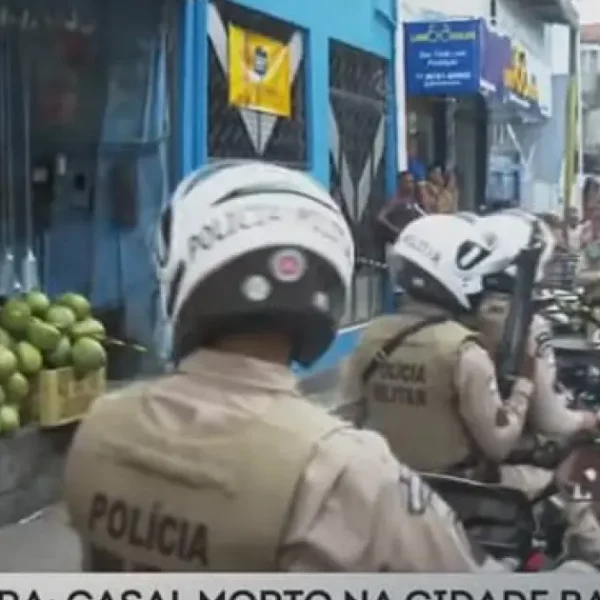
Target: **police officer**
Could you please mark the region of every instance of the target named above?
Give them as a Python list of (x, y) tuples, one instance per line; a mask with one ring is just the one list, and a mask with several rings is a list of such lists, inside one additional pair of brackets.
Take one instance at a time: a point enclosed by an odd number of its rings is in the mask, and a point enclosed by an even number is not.
[[(569, 437), (580, 431), (593, 430), (599, 426), (596, 414), (590, 411), (569, 409), (566, 395), (557, 384), (556, 364), (550, 325), (541, 315), (536, 314), (531, 325), (529, 345), (536, 358), (534, 380), (535, 388), (528, 417), (528, 426), (535, 432), (550, 437)], [(477, 226), (488, 239), (492, 239), (493, 252), (489, 257), (497, 261), (499, 256), (507, 258), (516, 257), (530, 240), (532, 223), (536, 221), (543, 235), (544, 246), (538, 266), (535, 283), (540, 283), (544, 276), (544, 271), (554, 251), (555, 239), (546, 224), (532, 215), (521, 211), (510, 210), (477, 219)], [(512, 264), (507, 269), (487, 276), (484, 281), (486, 292), (479, 311), (477, 327), (482, 333), (490, 352), (494, 354), (501, 340), (512, 294), (514, 289), (516, 270)]]
[(483, 290), (483, 264), (489, 264), (490, 249), (482, 233), (466, 219), (448, 215), (431, 215), (410, 223), (400, 236), (388, 258), (390, 268), (408, 295), (398, 314), (379, 317), (369, 324), (357, 349), (345, 367), (344, 389), (350, 405), (345, 415), (353, 414), (355, 421), (383, 433), (399, 460), (418, 470), (490, 477), (487, 464), (501, 462), (513, 449), (521, 435), (533, 386), (533, 357), (526, 355), (510, 398), (503, 401), (498, 391), (494, 364), (475, 332), (461, 323), (462, 318), (475, 312)]
[(85, 570), (99, 571), (475, 571), (499, 566), (472, 547), (449, 507), (393, 456), (383, 438), (373, 432), (359, 431), (304, 400), (289, 364), (311, 365), (330, 345), (345, 307), (354, 267), (353, 239), (339, 208), (326, 191), (302, 173), (267, 164), (226, 162), (195, 172), (179, 185), (170, 204), (162, 214), (158, 235), (158, 272), (165, 309), (173, 328), (174, 373), (155, 380), (137, 383), (99, 399), (77, 433), (66, 465), (66, 498), (71, 519), (82, 540)]
[[(565, 395), (557, 388), (555, 359), (550, 328), (546, 320), (539, 315), (535, 315), (531, 326), (528, 344), (535, 357), (534, 390), (530, 405), (527, 424), (527, 434), (541, 434), (545, 437), (560, 438), (570, 437), (578, 431), (598, 429), (597, 415), (591, 411), (569, 409)], [(536, 283), (542, 282), (544, 269), (553, 253), (555, 238), (544, 222), (523, 211), (510, 210), (477, 219), (476, 225), (489, 242), (493, 250), (487, 260), (500, 264), (518, 256), (531, 239), (532, 227), (536, 221), (543, 234), (544, 244), (536, 275)], [(477, 325), (490, 352), (494, 354), (501, 340), (512, 294), (515, 286), (516, 268), (512, 265), (487, 276), (484, 280), (485, 294), (477, 316)], [(600, 528), (589, 504), (562, 499), (560, 503), (564, 508), (569, 525), (567, 542), (571, 553), (581, 556), (596, 565), (600, 565)], [(535, 497), (553, 480), (553, 471), (529, 465), (503, 465), (501, 469), (501, 479), (504, 484), (521, 490), (531, 497)]]

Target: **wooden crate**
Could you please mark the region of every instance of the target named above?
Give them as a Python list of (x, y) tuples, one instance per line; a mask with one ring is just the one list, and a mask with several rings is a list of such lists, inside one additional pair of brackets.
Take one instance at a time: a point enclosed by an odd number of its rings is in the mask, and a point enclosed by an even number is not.
[(41, 371), (35, 381), (30, 399), (31, 407), (30, 413), (33, 420), (41, 427), (55, 427), (78, 421), (85, 415), (93, 401), (106, 390), (106, 369), (100, 369), (81, 378), (76, 377), (71, 366), (59, 369)]

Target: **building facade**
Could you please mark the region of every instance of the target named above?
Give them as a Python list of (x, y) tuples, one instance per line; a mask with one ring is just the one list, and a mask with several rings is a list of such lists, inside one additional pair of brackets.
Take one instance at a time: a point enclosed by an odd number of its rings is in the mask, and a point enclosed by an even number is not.
[[(419, 133), (424, 162), (443, 161), (459, 174), (464, 207), (478, 207), (492, 199), (525, 203), (537, 176), (534, 150), (541, 125), (553, 112), (551, 95), (547, 94), (544, 22), (566, 18), (566, 0), (531, 0), (525, 13), (516, 0), (463, 0), (459, 14), (447, 14), (448, 3), (438, 0), (305, 0), (296, 3), (271, 0), (137, 0), (123, 13), (117, 0), (57, 0), (52, 10), (38, 1), (32, 10), (21, 8), (11, 16), (9, 29), (14, 51), (7, 60), (14, 75), (2, 84), (11, 90), (13, 107), (23, 106), (23, 64), (33, 65), (32, 83), (32, 165), (48, 179), (35, 182), (39, 202), (34, 243), (41, 267), (43, 287), (53, 294), (74, 290), (86, 293), (110, 325), (111, 334), (155, 348), (163, 348), (164, 327), (156, 327), (160, 312), (152, 261), (153, 241), (151, 230), (175, 183), (193, 168), (224, 158), (257, 158), (308, 171), (333, 192), (352, 227), (360, 260), (343, 331), (316, 370), (330, 369), (351, 350), (364, 323), (382, 309), (383, 270), (372, 265), (383, 259), (383, 249), (374, 234), (374, 219), (380, 207), (394, 191), (397, 171), (407, 165), (406, 132)], [(435, 33), (439, 23), (447, 23), (446, 31), (497, 45), (496, 57), (483, 70), (484, 53), (476, 43), (469, 51), (470, 82), (457, 94), (442, 88), (405, 92), (418, 79), (414, 61), (406, 72), (406, 43), (405, 28), (419, 22)], [(19, 205), (15, 217), (18, 259), (28, 247), (25, 210)], [(23, 147), (14, 147), (15, 165), (22, 164)], [(469, 23), (461, 34), (458, 17)]]
[[(534, 158), (534, 165), (537, 175), (534, 188), (533, 203), (535, 210), (539, 212), (548, 212), (561, 215), (565, 208), (566, 160), (569, 151), (568, 118), (569, 109), (568, 102), (570, 81), (569, 68), (569, 56), (565, 49), (569, 47), (569, 31), (564, 25), (554, 25), (547, 30), (548, 39), (552, 51), (551, 74), (552, 96), (552, 114), (542, 129)], [(576, 132), (572, 142), (576, 146), (574, 153), (578, 156), (582, 156), (581, 142), (580, 93), (580, 85), (577, 89), (577, 115)], [(568, 201), (578, 207), (580, 200), (579, 170), (582, 162), (576, 159), (574, 179), (576, 184), (570, 188)]]
[[(372, 232), (376, 213), (394, 188), (396, 159), (393, 56), (396, 8), (391, 0), (341, 0), (289, 2), (270, 0), (150, 0), (133, 0), (129, 11), (119, 10), (117, 0), (60, 0), (51, 8), (33, 0), (9, 15), (9, 52), (0, 44), (0, 57), (13, 68), (10, 80), (2, 62), (3, 88), (12, 90), (14, 166), (22, 165), (23, 64), (32, 65), (32, 165), (47, 178), (36, 183), (36, 200), (44, 209), (43, 219), (36, 216), (34, 243), (42, 274), (42, 284), (52, 295), (74, 290), (90, 296), (97, 312), (109, 323), (110, 334), (154, 349), (165, 347), (166, 329), (160, 318), (157, 281), (154, 275), (152, 231), (160, 211), (177, 182), (192, 169), (223, 158), (262, 159), (309, 172), (334, 193), (353, 229), (359, 255), (366, 259), (357, 270), (343, 332), (318, 369), (333, 365), (350, 349), (362, 324), (381, 311), (384, 271), (370, 265), (383, 258), (383, 248)], [(24, 209), (19, 202), (15, 216), (17, 260), (29, 245)], [(18, 197), (24, 196), (22, 172), (14, 174)], [(5, 151), (6, 136), (0, 132), (0, 155)]]
[[(540, 199), (545, 197), (544, 174), (539, 156), (543, 131), (553, 114), (552, 67), (552, 51), (548, 33), (548, 22), (574, 22), (577, 16), (572, 6), (566, 3), (522, 3), (511, 0), (468, 0), (450, 14), (440, 0), (404, 0), (403, 12), (407, 21), (404, 28), (405, 102), (407, 119), (404, 129), (412, 139), (411, 150), (418, 146), (423, 162), (443, 163), (457, 174), (461, 191), (461, 208), (466, 209), (485, 210), (494, 206), (517, 205), (536, 210)], [(419, 63), (419, 38), (406, 34), (418, 27), (448, 32), (450, 41), (427, 42), (430, 54), (449, 57), (437, 67)], [(415, 79), (433, 77), (427, 90), (415, 84)], [(401, 145), (399, 167), (408, 164), (408, 155), (403, 161)]]
[[(186, 17), (186, 47), (184, 102), (183, 163), (185, 171), (203, 163), (225, 158), (258, 158), (309, 171), (328, 188), (338, 200), (353, 229), (359, 256), (376, 262), (383, 260), (383, 248), (374, 235), (373, 223), (379, 209), (395, 185), (395, 122), (393, 72), (393, 52), (396, 14), (394, 3), (388, 0), (344, 0), (289, 2), (270, 0), (245, 0), (237, 2), (214, 0), (187, 4)], [(245, 35), (255, 52), (260, 46), (283, 51), (289, 63), (289, 104), (280, 112), (263, 107), (251, 107), (231, 97), (236, 76), (235, 38)], [(363, 324), (382, 309), (383, 271), (371, 266), (358, 266), (344, 327), (332, 349), (312, 371), (328, 370), (350, 351)]]
[(591, 23), (582, 26), (580, 48), (581, 82), (582, 93), (583, 145), (584, 164), (583, 168), (584, 172), (600, 174), (600, 23)]

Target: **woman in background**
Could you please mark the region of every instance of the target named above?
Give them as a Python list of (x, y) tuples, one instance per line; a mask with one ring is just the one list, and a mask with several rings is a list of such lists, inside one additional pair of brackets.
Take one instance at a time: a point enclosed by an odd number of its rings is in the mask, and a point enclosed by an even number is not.
[(582, 285), (598, 287), (600, 283), (600, 205), (597, 201), (587, 206), (588, 219), (585, 224), (585, 229), (582, 233), (582, 243), (580, 259), (577, 278), (577, 282)]
[(557, 215), (550, 213), (536, 213), (536, 216), (546, 224), (553, 233), (555, 240), (555, 247), (557, 251), (567, 251), (567, 245), (564, 234), (564, 229), (562, 221)]
[(427, 171), (427, 179), (421, 187), (422, 201), (424, 210), (428, 213), (437, 213), (441, 204), (443, 204), (443, 197), (445, 193), (445, 183), (443, 167), (439, 164), (432, 164)]
[(455, 172), (452, 170), (447, 170), (444, 177), (445, 183), (445, 193), (442, 198), (442, 202), (440, 206), (438, 206), (438, 212), (450, 214), (457, 212), (459, 204), (459, 193), (458, 184)]
[(443, 166), (439, 164), (433, 164), (428, 171), (428, 177), (421, 189), (423, 201), (423, 207), (426, 212), (448, 214), (456, 212), (458, 205), (458, 191), (454, 172), (450, 171), (445, 173)]
[[(379, 228), (378, 237), (384, 242), (386, 259), (391, 247), (407, 224), (425, 214), (420, 204), (417, 186), (414, 175), (409, 171), (403, 171), (398, 175), (396, 196), (384, 205), (377, 218)], [(399, 300), (403, 293), (403, 289), (394, 281), (390, 279), (389, 298), (389, 310), (395, 311)]]
[(568, 250), (576, 253), (580, 251), (582, 246), (582, 239), (584, 231), (584, 227), (577, 208), (575, 205), (568, 208), (566, 221), (564, 226), (565, 234), (565, 238)]
[(581, 238), (581, 246), (583, 247), (596, 236), (592, 232), (592, 226), (593, 214), (597, 212), (597, 208), (600, 203), (600, 184), (592, 177), (587, 177), (584, 186), (582, 194), (582, 215)]
[(404, 227), (411, 221), (424, 214), (419, 202), (416, 183), (413, 174), (408, 171), (404, 171), (398, 175), (397, 188), (397, 193), (395, 197), (384, 205), (377, 218), (378, 223), (380, 226), (380, 238), (382, 238), (385, 244), (393, 244)]

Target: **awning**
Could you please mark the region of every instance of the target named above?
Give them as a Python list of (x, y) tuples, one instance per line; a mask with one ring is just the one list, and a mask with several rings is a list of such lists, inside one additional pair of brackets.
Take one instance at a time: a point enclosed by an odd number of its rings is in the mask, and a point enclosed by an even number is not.
[(578, 29), (580, 21), (580, 16), (573, 0), (527, 0), (528, 10), (534, 11), (542, 21), (549, 23), (564, 24)]

